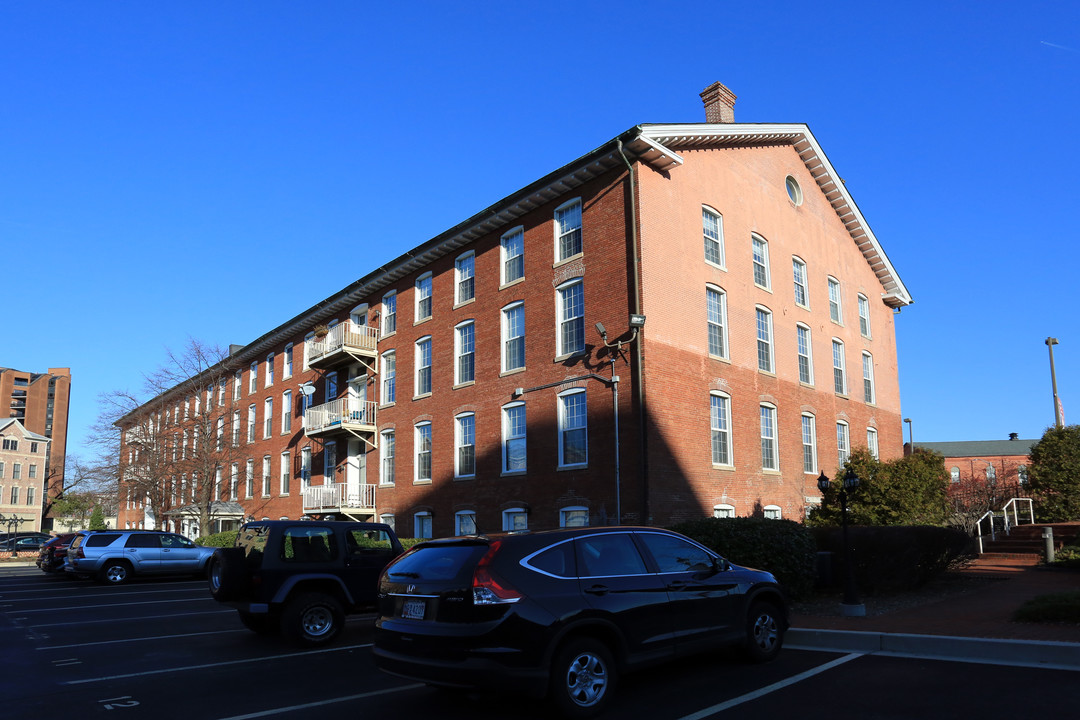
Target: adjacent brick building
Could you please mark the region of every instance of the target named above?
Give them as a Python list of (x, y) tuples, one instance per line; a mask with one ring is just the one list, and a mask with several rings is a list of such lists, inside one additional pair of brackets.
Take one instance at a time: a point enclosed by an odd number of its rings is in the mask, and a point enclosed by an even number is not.
[(45, 474), (49, 461), (50, 440), (42, 435), (27, 430), (18, 419), (11, 418), (0, 421), (0, 532), (29, 532), (42, 530), (43, 496), (45, 488)]
[[(912, 300), (884, 251), (806, 125), (733, 123), (734, 96), (718, 83), (702, 93), (711, 123), (636, 126), (376, 270), (232, 353), (226, 363), (229, 380), (179, 386), (122, 419), (129, 473), (148, 456), (131, 444), (132, 432), (145, 425), (186, 454), (186, 422), (198, 415), (226, 447), (213, 496), (223, 518), (337, 515), (391, 520), (403, 536), (622, 522), (663, 523), (711, 514), (800, 518), (820, 497), (815, 484), (820, 471), (831, 475), (854, 446), (868, 445), (885, 460), (902, 454), (902, 440), (893, 313)], [(179, 521), (136, 494), (121, 497), (121, 526)], [(189, 503), (190, 487), (171, 477), (166, 506)]]

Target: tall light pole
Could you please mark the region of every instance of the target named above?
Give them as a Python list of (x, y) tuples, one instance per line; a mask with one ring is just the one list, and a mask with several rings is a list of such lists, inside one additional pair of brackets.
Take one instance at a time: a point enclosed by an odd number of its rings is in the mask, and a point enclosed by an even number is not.
[(632, 336), (628, 341), (618, 340), (614, 343), (609, 343), (606, 329), (600, 321), (595, 324), (596, 329), (606, 347), (615, 350), (611, 355), (611, 369), (612, 375), (610, 383), (613, 393), (614, 435), (615, 445), (614, 471), (615, 475), (616, 525), (621, 525), (621, 491), (618, 410), (618, 386), (620, 379), (615, 373), (615, 357), (620, 355), (624, 342), (628, 344), (637, 340), (639, 332), (644, 326), (646, 319), (644, 315), (636, 314), (631, 314), (629, 320)]
[(1057, 429), (1062, 429), (1062, 422), (1060, 410), (1060, 404), (1056, 382), (1056, 377), (1053, 352), (1053, 346), (1059, 344), (1057, 338), (1049, 337), (1044, 341), (1049, 350), (1050, 367), (1051, 373), (1053, 397), (1054, 413), (1055, 425)]
[(908, 425), (909, 439), (909, 454), (913, 454), (914, 450), (913, 438), (912, 419), (910, 418), (904, 418), (902, 421)]

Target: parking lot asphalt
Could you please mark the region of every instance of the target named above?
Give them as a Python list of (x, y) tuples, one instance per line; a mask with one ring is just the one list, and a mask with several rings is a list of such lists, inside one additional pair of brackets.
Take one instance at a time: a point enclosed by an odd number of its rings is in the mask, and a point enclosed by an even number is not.
[[(353, 616), (333, 647), (300, 651), (277, 638), (257, 636), (242, 628), (234, 612), (210, 600), (204, 580), (141, 580), (115, 588), (43, 574), (35, 568), (5, 566), (0, 569), (0, 698), (12, 717), (96, 716), (235, 720), (254, 717), (324, 718), (328, 712), (369, 716), (461, 718), (465, 720), (550, 718), (550, 709), (529, 699), (446, 693), (379, 673), (371, 660), (372, 616)], [(656, 720), (693, 720), (720, 715), (738, 717), (764, 705), (781, 705), (802, 716), (815, 716), (834, 701), (826, 697), (807, 715), (806, 692), (825, 683), (845, 685), (845, 676), (876, 677), (874, 667), (937, 687), (943, 676), (985, 688), (996, 681), (1003, 687), (1023, 678), (1025, 688), (1041, 688), (1038, 701), (1050, 707), (1066, 702), (1076, 678), (1074, 670), (979, 665), (929, 660), (917, 653), (910, 655), (865, 644), (819, 649), (836, 643), (834, 637), (808, 644), (796, 628), (779, 659), (764, 666), (744, 664), (736, 653), (681, 662), (627, 678), (606, 718), (650, 716)], [(910, 704), (909, 690), (867, 681), (865, 702), (885, 702), (883, 695), (897, 693), (889, 710), (876, 717), (906, 717), (892, 712)], [(1027, 715), (1030, 707), (1006, 696), (993, 709)], [(982, 701), (974, 693), (968, 702), (977, 708)], [(922, 712), (925, 718), (955, 716)], [(956, 688), (944, 700), (957, 701)]]

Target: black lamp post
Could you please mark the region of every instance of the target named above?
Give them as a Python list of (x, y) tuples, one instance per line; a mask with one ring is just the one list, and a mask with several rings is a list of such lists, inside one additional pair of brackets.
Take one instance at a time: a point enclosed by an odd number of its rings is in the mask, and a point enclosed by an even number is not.
[[(844, 594), (841, 607), (844, 616), (865, 616), (865, 607), (859, 598), (855, 577), (848, 528), (848, 492), (857, 489), (860, 480), (853, 470), (849, 468), (845, 473), (838, 495), (841, 506), (842, 539), (845, 569), (845, 579)], [(822, 472), (818, 480), (819, 490), (824, 494), (831, 486), (831, 480)]]

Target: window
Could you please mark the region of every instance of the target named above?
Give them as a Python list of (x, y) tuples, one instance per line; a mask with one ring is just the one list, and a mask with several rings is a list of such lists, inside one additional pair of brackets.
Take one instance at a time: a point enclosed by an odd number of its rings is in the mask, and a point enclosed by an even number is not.
[(290, 343), (285, 346), (283, 357), (283, 379), (290, 379), (293, 375), (293, 357), (294, 345)]
[(865, 338), (871, 338), (870, 313), (869, 302), (866, 296), (860, 294), (857, 296), (860, 333)]
[[(2, 461), (0, 461), (0, 479), (4, 478), (5, 467), (5, 463)], [(0, 497), (2, 497), (2, 493), (0, 493)]]
[[(213, 382), (207, 386), (206, 393), (206, 406), (208, 413), (213, 406), (214, 386)], [(153, 421), (151, 417), (151, 425)]]
[(455, 384), (459, 385), (475, 381), (475, 327), (473, 321), (468, 321), (457, 326), (455, 334)]
[(219, 416), (216, 422), (215, 439), (215, 450), (221, 453), (223, 446), (224, 426), (225, 420), (224, 416)]
[(707, 306), (708, 351), (711, 356), (727, 358), (727, 316), (726, 293), (718, 287), (712, 286), (706, 286)]
[(37, 479), (37, 465), (32, 463), (28, 467), (28, 479)]
[(231, 442), (233, 447), (238, 446), (240, 439), (240, 411), (234, 411), (232, 416), (231, 433)]
[(274, 353), (270, 353), (266, 359), (266, 370), (264, 378), (264, 387), (269, 387), (273, 385), (274, 381)]
[(732, 466), (731, 421), (730, 412), (730, 398), (725, 395), (713, 392), (710, 396), (710, 412), (712, 463), (716, 465)]
[(996, 470), (994, 466), (988, 462), (986, 470), (986, 476), (988, 484), (993, 485), (996, 483)]
[[(249, 499), (253, 497), (254, 467), (254, 460), (249, 458), (246, 462), (245, 473), (245, 481), (246, 485), (245, 490), (245, 497)], [(181, 491), (183, 494), (183, 489)]]
[[(1028, 469), (1026, 465), (1018, 465), (1017, 470), (1018, 480), (1021, 485), (1026, 485), (1028, 482)], [(957, 468), (957, 480), (959, 472)]]
[(759, 306), (756, 310), (757, 343), (758, 363), (759, 370), (766, 372), (774, 372), (773, 357), (772, 320), (772, 312)]
[(396, 332), (396, 292), (391, 292), (384, 296), (382, 302), (381, 332), (384, 337), (392, 334)]
[(843, 467), (847, 461), (850, 455), (850, 451), (849, 428), (847, 423), (841, 421), (837, 423), (836, 427), (837, 441), (838, 459), (839, 467)]
[(314, 336), (314, 332), (309, 332), (305, 335), (304, 340), (303, 356), (302, 367), (305, 372), (309, 369), (309, 350), (312, 346), (315, 340)]
[(582, 252), (582, 212), (580, 199), (575, 199), (558, 208), (555, 212), (556, 256), (556, 262), (562, 261), (579, 254)]
[(960, 482), (960, 471), (958, 467), (954, 466), (950, 470), (950, 476), (951, 482), (956, 483)]
[[(222, 377), (219, 381), (218, 396), (218, 407), (224, 406), (225, 402), (226, 379)], [(159, 412), (158, 417), (158, 429), (161, 430), (161, 416)]]
[(524, 303), (519, 302), (504, 308), (502, 312), (502, 365), (504, 373), (525, 368), (525, 340)]
[(264, 438), (269, 438), (272, 436), (273, 420), (273, 398), (265, 398), (264, 403)]
[(455, 478), (472, 477), (476, 475), (475, 440), (475, 414), (465, 414), (457, 417), (456, 422), (455, 444), (456, 448), (455, 459)]
[(807, 276), (807, 272), (805, 263), (797, 257), (793, 257), (794, 300), (796, 304), (802, 307), (808, 307)]
[(847, 390), (846, 385), (845, 358), (843, 343), (837, 339), (833, 339), (832, 344), (833, 365), (834, 373), (834, 392), (839, 395), (846, 395)]
[[(17, 505), (19, 501), (19, 494), (20, 486), (12, 486), (10, 492), (10, 505)], [(19, 467), (19, 465), (15, 463), (15, 467)]]
[(26, 504), (29, 506), (33, 506), (35, 503), (35, 495), (36, 487), (27, 487), (26, 497)]
[(432, 514), (428, 511), (422, 511), (414, 514), (414, 537), (421, 539), (428, 539), (432, 538)]
[[(233, 387), (233, 399), (234, 401), (239, 399), (241, 395), (242, 381), (242, 370), (238, 370), (234, 372)], [(174, 414), (174, 419), (179, 420), (179, 413), (178, 408)]]
[(457, 292), (456, 293), (456, 304), (462, 304), (474, 299), (475, 293), (475, 256), (473, 252), (469, 252), (458, 258), (455, 263), (455, 272)]
[(760, 405), (760, 428), (762, 468), (768, 470), (779, 470), (777, 447), (776, 407), (769, 405)]
[(262, 497), (270, 497), (271, 491), (271, 459), (269, 455), (263, 456), (262, 465)]
[(878, 449), (878, 438), (876, 429), (872, 428), (867, 428), (867, 447), (870, 454), (875, 460), (879, 458)]
[(323, 468), (324, 484), (328, 485), (334, 483), (336, 479), (337, 459), (336, 442), (328, 442), (324, 444), (323, 455), (324, 466)]
[(222, 469), (219, 465), (215, 469), (213, 488), (213, 501), (221, 501), (221, 491)]
[(421, 396), (430, 394), (432, 390), (431, 366), (432, 360), (431, 339), (430, 336), (417, 341), (415, 351), (416, 359), (415, 396)]
[(455, 534), (459, 536), (466, 535), (472, 535), (476, 534), (476, 515), (474, 511), (460, 511), (455, 514)]
[(18, 442), (16, 439), (8, 438), (4, 438), (2, 444), (3, 450), (18, 451)]
[(811, 332), (809, 327), (799, 323), (796, 327), (797, 337), (797, 351), (799, 378), (800, 382), (805, 384), (812, 385), (813, 381), (812, 347)]
[(201, 403), (199, 395), (197, 391), (194, 394), (194, 407), (193, 414), (197, 417), (200, 413)]
[(735, 509), (733, 505), (726, 503), (714, 505), (713, 512), (713, 518), (735, 518)]
[(870, 353), (862, 352), (862, 367), (864, 398), (864, 402), (868, 404), (874, 404), (876, 400), (873, 365), (873, 359)]
[(394, 430), (384, 430), (380, 435), (380, 444), (379, 448), (380, 456), (380, 484), (387, 485), (393, 485), (395, 481), (395, 434)]
[(239, 464), (235, 462), (231, 464), (230, 471), (230, 489), (229, 500), (236, 501), (239, 497)]
[(582, 279), (576, 279), (557, 288), (558, 337), (557, 341), (558, 355), (565, 356), (584, 351), (584, 302), (583, 283)]
[(588, 508), (581, 506), (561, 508), (559, 514), (560, 527), (587, 527), (589, 524), (589, 517)]
[(501, 281), (503, 285), (511, 283), (523, 278), (524, 274), (523, 255), (524, 250), (523, 233), (523, 228), (519, 227), (504, 234), (501, 239), (502, 274)]
[(415, 447), (416, 457), (414, 482), (430, 482), (432, 478), (432, 427), (430, 422), (423, 422), (415, 426)]
[(829, 276), (828, 281), (828, 288), (830, 319), (835, 323), (842, 324), (842, 313), (840, 287), (839, 281)]
[(283, 391), (282, 400), (282, 409), (281, 434), (287, 434), (291, 432), (292, 401), (292, 390)]
[(256, 405), (250, 404), (248, 410), (247, 437), (247, 443), (253, 443), (255, 440), (256, 416)]
[(337, 399), (338, 393), (338, 386), (337, 381), (338, 377), (337, 372), (329, 372), (325, 377), (325, 398), (327, 402)]
[(763, 515), (765, 519), (778, 520), (782, 518), (782, 510), (780, 506), (774, 505), (766, 505), (763, 509)]
[(524, 403), (515, 403), (503, 407), (502, 412), (503, 421), (502, 434), (502, 473), (511, 473), (524, 472), (526, 468), (526, 411)]
[(379, 517), (381, 523), (388, 525), (391, 529), (395, 529), (395, 516), (392, 514), (381, 514)]
[(385, 405), (394, 404), (396, 396), (396, 351), (391, 350), (383, 354), (381, 360), (381, 373), (382, 383), (381, 402)]
[(301, 449), (301, 466), (300, 470), (301, 486), (301, 490), (308, 488), (310, 484), (312, 462), (310, 445)]
[(415, 286), (416, 296), (415, 321), (420, 322), (428, 319), (432, 317), (432, 273), (426, 273), (416, 280)]
[(503, 519), (503, 531), (508, 532), (516, 532), (528, 530), (528, 513), (522, 508), (512, 508), (503, 511), (502, 515)]
[(769, 265), (768, 244), (764, 239), (757, 236), (752, 236), (752, 256), (754, 280), (755, 285), (767, 289), (771, 288), (770, 280)]
[(258, 362), (256, 361), (250, 364), (249, 371), (249, 386), (248, 391), (250, 395), (256, 392), (257, 388)]
[(572, 390), (558, 396), (559, 450), (559, 466), (563, 467), (583, 465), (587, 464), (587, 421), (586, 394), (584, 390)]
[(703, 207), (702, 211), (705, 261), (720, 267), (725, 267), (725, 253), (724, 248), (722, 215), (708, 208)]
[(804, 473), (813, 474), (817, 474), (816, 437), (816, 419), (812, 414), (804, 413), (801, 417), (801, 430), (803, 457)]

